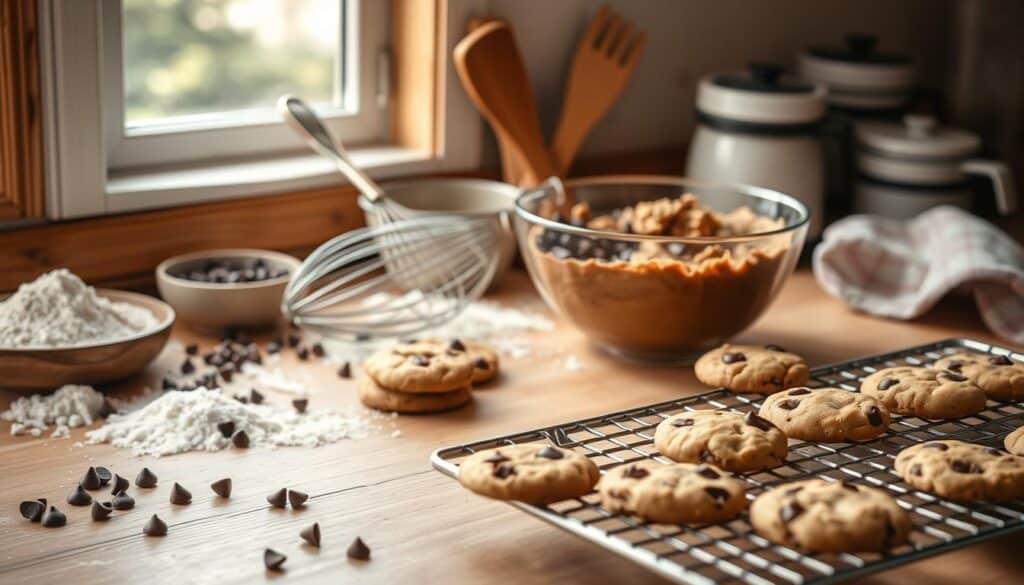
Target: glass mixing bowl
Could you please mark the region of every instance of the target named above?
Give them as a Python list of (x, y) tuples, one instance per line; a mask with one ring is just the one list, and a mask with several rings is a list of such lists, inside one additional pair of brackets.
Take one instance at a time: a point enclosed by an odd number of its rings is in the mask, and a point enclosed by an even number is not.
[[(697, 354), (732, 337), (752, 324), (774, 299), (799, 258), (807, 231), (809, 215), (806, 205), (778, 191), (749, 186), (707, 184), (670, 176), (606, 176), (565, 181), (565, 195), (551, 182), (523, 192), (517, 200), (515, 223), (518, 241), (532, 280), (549, 306), (606, 351), (632, 361), (667, 363), (691, 363)], [(579, 221), (570, 221), (568, 206), (559, 202), (587, 203), (593, 216), (608, 214), (636, 203), (678, 197), (687, 192), (695, 195), (701, 205), (733, 218), (750, 217), (741, 207), (774, 221), (763, 221), (756, 233), (694, 237), (637, 234), (587, 228)]]

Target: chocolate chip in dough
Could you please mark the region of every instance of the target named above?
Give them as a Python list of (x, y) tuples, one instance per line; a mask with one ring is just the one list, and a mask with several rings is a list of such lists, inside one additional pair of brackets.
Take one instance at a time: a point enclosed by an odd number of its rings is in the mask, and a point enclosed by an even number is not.
[(800, 388), (792, 389), (786, 394), (795, 396), (798, 395), (805, 395), (813, 393), (809, 388), (802, 387)]
[(946, 366), (947, 370), (955, 372), (960, 373), (964, 364), (964, 362), (957, 360), (949, 362)]
[(92, 501), (92, 497), (84, 489), (81, 484), (78, 484), (72, 492), (66, 498), (67, 503), (73, 506), (88, 506)]
[(234, 421), (224, 421), (217, 424), (217, 428), (218, 430), (224, 438), (230, 438), (235, 430), (235, 425)]
[(982, 469), (977, 465), (973, 463), (960, 460), (954, 460), (950, 462), (950, 468), (955, 472), (965, 474), (977, 474), (982, 473)]
[(692, 470), (699, 475), (705, 478), (710, 479), (719, 479), (722, 475), (709, 466), (702, 464)]
[(925, 443), (921, 448), (934, 449), (940, 451), (945, 451), (949, 449), (948, 445), (944, 443), (931, 442), (929, 443)]
[(247, 434), (244, 430), (238, 430), (232, 435), (231, 439), (233, 446), (237, 448), (248, 448), (250, 445), (250, 440)]
[(458, 352), (465, 352), (466, 348), (464, 344), (458, 339), (453, 339), (449, 345), (449, 349)]
[(292, 400), (292, 404), (296, 411), (300, 414), (305, 413), (308, 406), (309, 399), (303, 398)]
[(284, 508), (287, 506), (288, 498), (288, 490), (285, 488), (281, 488), (267, 496), (266, 500), (274, 507), (279, 508)]
[(143, 531), (144, 535), (158, 537), (166, 536), (168, 529), (167, 524), (154, 513), (144, 526)]
[(634, 465), (630, 465), (623, 471), (622, 478), (641, 479), (648, 476), (649, 472), (645, 469), (638, 467)]
[(918, 476), (918, 477), (922, 475), (922, 468), (921, 464), (915, 463), (909, 468), (909, 473), (914, 476)]
[(158, 484), (158, 479), (155, 473), (152, 472), (148, 467), (144, 467), (139, 473), (135, 479), (135, 485), (141, 488), (155, 488)]
[(860, 492), (857, 486), (853, 484), (849, 483), (845, 481), (838, 481), (840, 487), (849, 491)]
[(80, 483), (81, 488), (89, 490), (96, 490), (103, 486), (102, 481), (96, 471), (95, 467), (89, 467)]
[(306, 493), (295, 490), (288, 490), (287, 497), (289, 503), (293, 509), (300, 509), (304, 507), (309, 497)]
[(112, 512), (113, 507), (111, 502), (105, 502), (93, 501), (92, 504), (90, 513), (93, 521), (103, 521), (108, 519)]
[(175, 482), (172, 487), (169, 500), (173, 505), (187, 505), (191, 503), (192, 495), (189, 490), (186, 489), (177, 482)]
[(350, 363), (346, 361), (338, 370), (338, 376), (343, 379), (347, 379), (351, 378), (351, 368)]
[(995, 456), (1000, 456), (1004, 454), (1003, 452), (998, 449), (990, 447), (988, 447), (983, 450), (984, 453)]
[(695, 423), (694, 419), (688, 418), (680, 418), (682, 419), (677, 419), (672, 422), (672, 426), (677, 427), (686, 427), (693, 426)]
[(495, 464), (501, 463), (509, 460), (509, 458), (501, 454), (496, 452), (484, 460), (484, 462)]
[(266, 569), (277, 572), (283, 570), (283, 565), (287, 559), (287, 556), (270, 548), (266, 548), (264, 552), (264, 564)]
[(719, 506), (729, 500), (730, 496), (729, 492), (723, 488), (714, 486), (709, 486), (704, 488), (704, 490)]
[(254, 388), (250, 389), (249, 401), (251, 404), (258, 405), (263, 403), (265, 398), (263, 394), (259, 392)]
[(124, 492), (130, 487), (130, 482), (125, 478), (117, 474), (115, 474), (113, 481), (112, 479), (113, 485), (110, 493), (113, 495)]
[(778, 407), (785, 410), (792, 410), (798, 407), (801, 401), (792, 399), (788, 399), (778, 403)]
[(129, 510), (134, 508), (135, 504), (135, 499), (125, 492), (120, 492), (114, 496), (111, 502), (112, 507), (117, 510)]
[(1011, 365), (1015, 362), (1005, 355), (997, 355), (989, 358), (990, 364), (995, 365)]
[(500, 479), (504, 479), (508, 477), (516, 474), (514, 467), (509, 465), (498, 465), (493, 468), (492, 475)]
[(806, 510), (799, 502), (793, 501), (785, 503), (780, 511), (780, 517), (783, 522), (788, 523), (790, 522), (802, 514)]
[(965, 376), (949, 371), (943, 371), (938, 374), (939, 377), (942, 377), (954, 382), (963, 382), (968, 380)]
[(211, 486), (212, 491), (221, 498), (230, 498), (232, 487), (232, 480), (229, 478), (223, 478), (212, 483)]
[(869, 423), (873, 426), (878, 426), (882, 425), (884, 421), (880, 409), (876, 406), (870, 406), (867, 411), (866, 416)]
[(113, 476), (112, 472), (108, 468), (100, 466), (96, 466), (95, 469), (96, 473), (100, 480), (101, 486), (106, 486), (111, 480)]
[(746, 361), (746, 357), (743, 353), (739, 352), (725, 352), (721, 357), (721, 361), (726, 364), (730, 364), (742, 362)]
[(784, 352), (787, 351), (783, 348), (777, 345), (773, 344), (769, 344), (765, 345), (766, 350), (767, 349), (778, 352)]
[(558, 460), (564, 458), (564, 455), (561, 450), (558, 449), (551, 446), (545, 446), (536, 453), (537, 457), (552, 460)]
[(321, 531), (318, 523), (313, 523), (313, 524), (304, 528), (300, 532), (300, 536), (305, 542), (319, 549), (321, 541)]
[(23, 517), (31, 522), (40, 522), (47, 508), (47, 501), (43, 499), (36, 500), (22, 501), (19, 507), (19, 511)]
[(368, 546), (363, 542), (361, 538), (357, 536), (349, 546), (346, 552), (348, 558), (358, 560), (370, 560), (371, 552)]
[(421, 355), (414, 355), (411, 359), (414, 365), (422, 367), (428, 366), (430, 362), (429, 358)]
[(877, 386), (879, 391), (884, 391), (898, 383), (898, 379), (886, 377), (879, 381)]
[(483, 357), (479, 357), (474, 360), (474, 368), (482, 370), (490, 370), (490, 365)]
[(54, 506), (50, 506), (47, 512), (42, 517), (41, 522), (42, 526), (50, 528), (55, 527), (61, 527), (65, 525), (67, 521), (66, 516)]
[(771, 422), (755, 413), (751, 411), (744, 415), (744, 423), (764, 431), (769, 431), (776, 427)]

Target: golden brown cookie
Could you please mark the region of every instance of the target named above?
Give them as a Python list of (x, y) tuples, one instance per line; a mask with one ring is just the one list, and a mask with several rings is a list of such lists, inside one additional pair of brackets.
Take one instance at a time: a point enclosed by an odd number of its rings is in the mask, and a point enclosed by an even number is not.
[(933, 367), (937, 369), (945, 369), (962, 375), (982, 389), (989, 398), (1004, 401), (1015, 401), (1024, 400), (1024, 364), (1015, 361), (1004, 355), (995, 355), (967, 352), (961, 352), (938, 360)]
[(961, 418), (982, 411), (986, 405), (986, 396), (983, 390), (959, 373), (931, 368), (903, 366), (883, 369), (870, 375), (861, 383), (860, 392), (876, 397), (893, 413), (916, 416), (931, 419), (946, 419)]
[(648, 459), (619, 466), (606, 472), (598, 485), (602, 506), (612, 512), (631, 513), (650, 521), (670, 524), (689, 523), (699, 524), (725, 521), (737, 516), (746, 508), (745, 483), (726, 472), (711, 465), (685, 463), (661, 464)]
[(385, 389), (408, 393), (423, 393), (448, 392), (468, 387), (471, 383), (474, 375), (473, 360), (463, 347), (460, 351), (452, 342), (436, 339), (403, 342), (381, 350), (370, 356), (364, 364), (364, 371)]
[(1024, 458), (991, 447), (954, 440), (940, 440), (916, 444), (901, 451), (895, 459), (895, 469), (905, 482), (918, 489), (956, 501), (971, 501), (980, 500), (1003, 501), (1024, 497)]
[(766, 398), (760, 410), (760, 415), (774, 423), (790, 438), (821, 442), (845, 442), (869, 440), (882, 434), (889, 428), (890, 416), (888, 411), (878, 398), (836, 388), (812, 389), (801, 387), (774, 394)]
[(357, 384), (357, 391), (360, 401), (368, 407), (383, 411), (410, 414), (421, 414), (441, 412), (455, 409), (461, 407), (470, 402), (472, 398), (471, 392), (468, 387), (442, 393), (409, 393), (393, 391), (383, 388), (368, 376), (361, 376)]
[(535, 504), (545, 504), (585, 495), (592, 490), (600, 475), (598, 468), (590, 459), (580, 453), (544, 444), (526, 444), (500, 447), (476, 452), (460, 463), (458, 479), (463, 486), (478, 494), (495, 499), (520, 501)]
[(701, 356), (695, 364), (695, 374), (702, 383), (715, 387), (721, 387), (737, 392), (750, 392), (766, 394), (777, 392), (783, 389), (806, 384), (809, 378), (809, 369), (803, 358), (774, 345), (764, 346), (726, 344)]
[(659, 453), (677, 462), (701, 463), (708, 462), (731, 472), (742, 472), (760, 470), (778, 466), (785, 460), (788, 447), (787, 436), (772, 423), (752, 412), (744, 414), (721, 410), (697, 410), (671, 416), (660, 423), (655, 432), (654, 443)]
[(1019, 456), (1024, 456), (1024, 426), (1021, 426), (1006, 436), (1004, 443), (1006, 450), (1012, 454)]

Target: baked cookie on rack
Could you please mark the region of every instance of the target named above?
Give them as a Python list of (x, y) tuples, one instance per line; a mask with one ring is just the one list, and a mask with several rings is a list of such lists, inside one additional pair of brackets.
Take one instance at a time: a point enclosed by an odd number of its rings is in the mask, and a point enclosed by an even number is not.
[(1018, 456), (1024, 456), (1024, 426), (1021, 426), (1006, 436), (1004, 440), (1004, 445), (1007, 451)]
[(752, 412), (744, 414), (722, 410), (695, 410), (674, 415), (664, 420), (657, 426), (654, 437), (654, 443), (659, 453), (677, 462), (699, 463), (707, 462), (732, 472), (743, 472), (760, 470), (778, 466), (785, 460), (788, 448), (787, 436), (772, 423)]
[(1004, 401), (1015, 401), (1024, 400), (1024, 364), (1016, 362), (1007, 356), (966, 352), (962, 352), (942, 358), (935, 363), (935, 368), (948, 370), (962, 375), (982, 389), (989, 398)]
[(788, 437), (807, 441), (828, 442), (843, 442), (868, 440), (883, 434), (890, 425), (890, 414), (881, 401), (871, 396), (835, 388), (812, 389), (800, 387), (771, 395), (765, 399), (760, 409), (760, 416), (770, 421), (780, 428)]
[(458, 480), (466, 488), (478, 494), (495, 499), (520, 501), (539, 505), (582, 496), (590, 492), (600, 476), (599, 470), (590, 459), (578, 452), (543, 444), (524, 444), (498, 447), (477, 452), (465, 459), (459, 466)]
[(409, 340), (380, 350), (369, 357), (364, 364), (364, 371), (380, 386), (389, 390), (408, 393), (424, 393), (449, 392), (468, 387), (473, 379), (475, 369), (471, 353), (453, 346), (453, 342), (438, 339)]
[(751, 505), (750, 518), (754, 530), (763, 537), (775, 543), (809, 552), (860, 552), (883, 551), (906, 542), (912, 529), (910, 517), (889, 494), (880, 489), (838, 481), (827, 481), (820, 478), (780, 484), (758, 496)]
[(937, 440), (914, 445), (901, 451), (895, 459), (895, 472), (908, 484), (920, 490), (958, 501), (974, 501), (978, 500), (1003, 501), (1024, 497), (1024, 458), (991, 447), (954, 440)]
[(695, 376), (704, 384), (715, 387), (722, 387), (735, 392), (746, 392), (770, 394), (787, 388), (806, 384), (809, 378), (808, 366), (802, 357), (774, 345), (761, 346), (725, 344), (702, 355), (695, 364)]
[(986, 393), (964, 375), (953, 371), (931, 368), (902, 366), (879, 370), (865, 378), (860, 387), (861, 393), (876, 397), (893, 413), (916, 416), (929, 419), (955, 419), (978, 413), (986, 407)]
[(368, 376), (362, 376), (357, 383), (357, 395), (363, 404), (374, 409), (389, 412), (396, 412), (404, 414), (422, 414), (442, 412), (459, 408), (469, 403), (473, 399), (469, 387), (461, 388), (447, 392), (413, 393), (392, 391), (382, 387)]
[(602, 506), (612, 512), (634, 514), (649, 521), (670, 524), (699, 524), (721, 522), (735, 517), (746, 508), (745, 482), (712, 465), (686, 463), (662, 464), (649, 460), (641, 460), (619, 466), (606, 472), (598, 484)]

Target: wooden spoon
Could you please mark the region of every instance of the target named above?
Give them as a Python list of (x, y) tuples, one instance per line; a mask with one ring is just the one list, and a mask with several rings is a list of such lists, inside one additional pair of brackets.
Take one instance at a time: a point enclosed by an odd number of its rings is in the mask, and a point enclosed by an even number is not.
[(515, 156), (523, 165), (523, 175), (518, 184), (522, 186), (533, 186), (550, 177), (559, 175), (553, 159), (545, 146), (531, 86), (516, 42), (508, 26), (501, 22), (487, 22), (471, 32), (455, 46), (454, 55), (456, 69), (470, 98), (495, 131), (501, 141), (505, 141)]
[(634, 26), (606, 6), (602, 6), (592, 20), (577, 47), (567, 80), (559, 122), (553, 137), (551, 148), (558, 169), (562, 175), (567, 173), (584, 139), (596, 122), (601, 119), (622, 92), (635, 67), (646, 42), (646, 32), (634, 33)]

